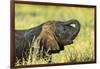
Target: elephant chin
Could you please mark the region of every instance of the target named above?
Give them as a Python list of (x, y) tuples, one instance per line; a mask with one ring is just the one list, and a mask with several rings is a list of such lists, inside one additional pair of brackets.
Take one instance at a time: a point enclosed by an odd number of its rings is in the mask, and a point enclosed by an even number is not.
[(67, 41), (68, 43), (66, 44), (72, 44), (73, 42), (73, 40), (69, 40)]
[(70, 40), (65, 40), (63, 41), (63, 45), (68, 45), (73, 43), (73, 40), (69, 39)]

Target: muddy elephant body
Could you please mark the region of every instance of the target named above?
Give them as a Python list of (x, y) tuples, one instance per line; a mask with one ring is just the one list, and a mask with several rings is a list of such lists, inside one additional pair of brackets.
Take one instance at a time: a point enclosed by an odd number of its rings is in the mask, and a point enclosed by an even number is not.
[[(60, 52), (62, 50), (64, 50), (64, 46), (67, 45), (72, 44), (73, 42), (73, 41), (78, 34), (80, 30), (80, 25), (78, 21), (74, 19), (69, 20), (64, 22), (62, 21), (48, 21), (36, 27), (30, 29), (24, 30), (17, 30), (15, 31), (15, 35), (16, 51), (16, 56), (18, 59), (22, 59), (21, 58), (26, 56), (27, 54), (27, 53), (31, 47), (33, 42), (33, 41), (34, 36), (36, 41), (37, 40), (39, 44), (39, 51), (43, 50), (43, 54), (44, 52), (44, 51), (49, 53), (50, 54)], [(72, 26), (73, 25), (75, 26)]]

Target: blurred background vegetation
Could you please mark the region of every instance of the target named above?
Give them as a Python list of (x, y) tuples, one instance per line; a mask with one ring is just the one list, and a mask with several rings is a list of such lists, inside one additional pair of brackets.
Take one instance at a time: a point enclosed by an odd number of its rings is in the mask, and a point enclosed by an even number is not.
[[(76, 19), (80, 22), (81, 26), (81, 29), (76, 39), (75, 39), (73, 44), (65, 46), (65, 49), (59, 53), (53, 54), (52, 55), (52, 59), (53, 63), (63, 63), (80, 62), (85, 62), (94, 61), (95, 58), (94, 53), (94, 8), (78, 7), (74, 7), (60, 6), (40, 5), (36, 5), (20, 4), (15, 4), (15, 29), (28, 29), (39, 25), (49, 20), (68, 21), (67, 20), (72, 19)], [(36, 64), (45, 63), (45, 61), (43, 62), (44, 61), (40, 61), (36, 63), (35, 62), (29, 63), (27, 64)]]

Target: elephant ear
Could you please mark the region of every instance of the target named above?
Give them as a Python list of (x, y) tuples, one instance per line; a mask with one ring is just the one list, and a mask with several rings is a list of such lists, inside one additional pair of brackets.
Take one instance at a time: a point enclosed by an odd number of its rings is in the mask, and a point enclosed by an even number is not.
[(46, 42), (46, 48), (52, 51), (55, 51), (60, 50), (59, 46), (56, 39), (55, 38), (54, 34), (49, 33), (51, 34), (47, 35)]
[(48, 50), (51, 51), (56, 51), (60, 50), (60, 48), (56, 38), (55, 34), (54, 30), (55, 32), (55, 28), (53, 24), (54, 23), (49, 22), (49, 23), (44, 24), (42, 28), (42, 30), (38, 38), (40, 41), (40, 48), (45, 48), (48, 52)]

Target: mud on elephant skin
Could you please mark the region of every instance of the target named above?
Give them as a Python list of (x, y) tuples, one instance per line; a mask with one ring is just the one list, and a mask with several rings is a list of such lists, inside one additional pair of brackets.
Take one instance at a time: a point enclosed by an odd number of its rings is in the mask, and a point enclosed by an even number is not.
[[(16, 51), (16, 57), (19, 59), (21, 59), (23, 56), (24, 58), (28, 56), (28, 52), (32, 45), (33, 41), (32, 41), (35, 36), (35, 41), (36, 39), (39, 44), (39, 51), (43, 50), (42, 52), (44, 55), (46, 51), (48, 54), (57, 53), (61, 51), (62, 50), (64, 50), (64, 46), (67, 45), (72, 44), (73, 42), (73, 41), (78, 34), (80, 30), (80, 25), (79, 21), (75, 19), (70, 19), (72, 20), (64, 21), (48, 21), (36, 27), (30, 29), (24, 30), (17, 30), (15, 31), (15, 35)], [(41, 56), (43, 57), (46, 55)], [(72, 26), (73, 25), (75, 26)]]

